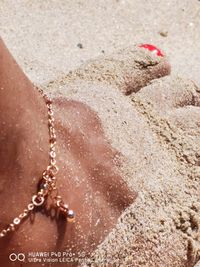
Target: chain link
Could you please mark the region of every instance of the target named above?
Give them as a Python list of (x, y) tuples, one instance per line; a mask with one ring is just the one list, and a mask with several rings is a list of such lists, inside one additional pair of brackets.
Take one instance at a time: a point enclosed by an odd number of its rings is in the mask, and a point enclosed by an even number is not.
[(17, 226), (21, 223), (23, 219), (27, 218), (27, 217), (34, 209), (36, 207), (42, 206), (45, 202), (48, 196), (52, 199), (53, 205), (61, 211), (67, 218), (67, 222), (73, 222), (75, 217), (74, 212), (68, 208), (68, 205), (63, 203), (62, 197), (58, 195), (58, 190), (56, 186), (57, 179), (56, 176), (59, 170), (59, 169), (56, 163), (56, 135), (55, 124), (54, 113), (52, 107), (52, 100), (44, 93), (42, 89), (37, 88), (42, 95), (46, 103), (48, 111), (48, 116), (49, 138), (49, 142), (50, 146), (49, 153), (49, 164), (42, 174), (42, 178), (40, 182), (40, 186), (38, 192), (32, 196), (32, 200), (27, 206), (27, 208), (23, 210), (23, 212), (13, 219), (12, 223), (9, 224), (6, 229), (3, 229), (0, 233), (0, 238), (4, 237), (10, 232), (15, 231)]

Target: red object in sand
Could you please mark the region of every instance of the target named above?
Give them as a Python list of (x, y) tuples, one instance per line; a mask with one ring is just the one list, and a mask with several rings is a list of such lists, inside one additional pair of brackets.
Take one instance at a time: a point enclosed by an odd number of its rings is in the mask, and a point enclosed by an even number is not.
[(164, 57), (164, 55), (160, 49), (159, 50), (156, 46), (149, 44), (141, 44), (139, 47), (147, 49), (156, 55), (162, 57)]

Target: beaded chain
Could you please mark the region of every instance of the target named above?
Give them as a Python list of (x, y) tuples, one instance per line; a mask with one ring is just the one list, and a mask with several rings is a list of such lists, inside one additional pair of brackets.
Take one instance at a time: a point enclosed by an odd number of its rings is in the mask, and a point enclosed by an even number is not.
[(19, 216), (14, 218), (12, 222), (5, 229), (0, 232), (0, 238), (4, 237), (10, 232), (15, 231), (17, 227), (30, 213), (35, 208), (43, 205), (46, 201), (49, 195), (52, 200), (53, 206), (61, 212), (66, 216), (67, 222), (74, 222), (75, 216), (73, 210), (70, 210), (67, 204), (64, 203), (61, 196), (58, 195), (58, 190), (56, 184), (57, 180), (56, 176), (59, 170), (56, 164), (56, 134), (54, 122), (54, 113), (52, 107), (52, 100), (45, 94), (44, 94), (43, 90), (37, 88), (42, 95), (44, 99), (48, 109), (48, 114), (49, 140), (50, 148), (49, 152), (49, 156), (50, 162), (48, 166), (44, 172), (43, 172), (41, 180), (39, 182), (39, 188), (36, 194), (33, 195), (31, 201)]

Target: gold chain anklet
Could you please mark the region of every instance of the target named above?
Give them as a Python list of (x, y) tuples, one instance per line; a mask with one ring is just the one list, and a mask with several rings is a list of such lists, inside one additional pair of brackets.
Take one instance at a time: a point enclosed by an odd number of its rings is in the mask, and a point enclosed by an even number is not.
[(52, 109), (52, 100), (45, 94), (44, 94), (43, 90), (37, 88), (42, 95), (44, 99), (48, 109), (48, 120), (49, 134), (50, 140), (49, 138), (50, 147), (49, 154), (50, 162), (48, 166), (44, 172), (43, 172), (41, 180), (39, 182), (39, 188), (36, 194), (32, 196), (32, 200), (31, 201), (19, 216), (13, 219), (12, 223), (9, 224), (7, 228), (6, 228), (0, 232), (0, 238), (4, 237), (10, 232), (15, 231), (17, 227), (29, 214), (36, 207), (42, 206), (46, 201), (49, 195), (52, 200), (53, 206), (61, 212), (66, 216), (67, 222), (74, 222), (75, 216), (74, 211), (69, 209), (68, 205), (63, 202), (62, 197), (58, 195), (58, 190), (56, 184), (57, 180), (56, 176), (59, 170), (56, 164), (56, 134), (54, 122), (54, 113)]

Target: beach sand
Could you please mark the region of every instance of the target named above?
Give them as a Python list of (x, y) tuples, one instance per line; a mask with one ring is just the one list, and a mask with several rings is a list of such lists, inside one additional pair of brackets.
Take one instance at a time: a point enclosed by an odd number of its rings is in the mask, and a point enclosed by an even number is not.
[[(168, 267), (195, 266), (200, 257), (200, 195), (200, 164), (199, 160), (200, 134), (199, 122), (200, 90), (193, 82), (200, 83), (199, 71), (200, 67), (200, 1), (151, 1), (147, 0), (85, 1), (0, 1), (0, 34), (24, 71), (34, 83), (54, 95), (61, 95), (84, 102), (97, 112), (102, 121), (105, 133), (111, 144), (123, 154), (126, 159), (122, 167), (123, 176), (131, 188), (139, 193), (137, 200), (123, 213), (114, 229), (92, 255), (95, 262), (92, 266), (129, 266)], [(135, 62), (125, 58), (130, 51), (135, 51), (134, 44), (141, 43), (154, 43), (167, 54), (172, 67), (172, 74), (159, 80), (155, 80), (140, 90), (136, 88), (132, 94), (125, 95), (120, 80), (120, 68), (117, 64), (118, 50), (122, 49), (122, 61), (127, 62), (126, 70), (131, 70), (135, 80), (139, 74), (134, 70)], [(93, 70), (104, 64), (105, 57), (113, 54), (111, 58), (112, 66), (108, 66), (109, 79), (104, 75), (101, 81)], [(143, 51), (145, 62), (149, 60), (149, 53)], [(165, 96), (161, 103), (157, 101), (159, 94)], [(141, 69), (140, 76), (145, 75), (145, 70)], [(105, 72), (103, 66), (99, 73)], [(133, 56), (140, 56), (140, 51)], [(154, 62), (161, 62), (155, 57)]]

